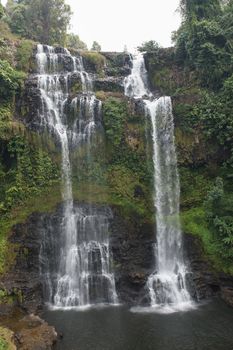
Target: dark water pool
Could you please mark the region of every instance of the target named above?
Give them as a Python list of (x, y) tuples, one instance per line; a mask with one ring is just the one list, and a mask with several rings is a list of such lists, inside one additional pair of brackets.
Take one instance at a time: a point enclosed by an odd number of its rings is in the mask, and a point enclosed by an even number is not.
[(219, 300), (215, 300), (200, 306), (197, 309), (183, 313), (164, 314), (148, 313), (134, 313), (124, 307), (108, 307), (83, 311), (46, 311), (44, 317), (49, 323), (54, 325), (59, 332), (63, 333), (63, 338), (56, 346), (56, 350), (233, 350), (233, 309), (227, 306)]

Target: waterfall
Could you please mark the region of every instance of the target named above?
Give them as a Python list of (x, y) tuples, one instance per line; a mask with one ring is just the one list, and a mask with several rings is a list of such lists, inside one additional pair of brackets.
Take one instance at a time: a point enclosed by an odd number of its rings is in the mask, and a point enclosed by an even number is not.
[[(88, 160), (91, 150), (92, 136), (98, 127), (101, 117), (101, 102), (97, 100), (92, 90), (92, 79), (84, 69), (82, 57), (73, 57), (67, 49), (58, 49), (45, 45), (38, 45), (36, 57), (38, 72), (37, 76), (41, 99), (41, 107), (39, 111), (40, 127), (46, 129), (58, 142), (61, 148), (62, 162), (61, 166), (62, 174), (62, 192), (64, 204), (60, 226), (55, 230), (50, 222), (47, 230), (44, 231), (44, 239), (41, 246), (40, 258), (41, 266), (41, 272), (45, 280), (45, 294), (50, 305), (61, 308), (80, 307), (91, 305), (97, 303), (117, 303), (114, 275), (111, 268), (111, 253), (109, 243), (109, 222), (111, 215), (108, 210), (98, 210), (89, 203), (88, 208), (74, 204), (72, 184), (72, 166), (70, 158), (70, 149), (76, 148), (83, 143), (87, 144)], [(72, 76), (80, 77), (83, 92), (70, 100), (70, 94), (69, 87)], [(72, 127), (68, 126), (67, 106), (70, 107), (75, 117)], [(57, 264), (52, 263), (53, 259)]]
[(156, 264), (154, 273), (149, 276), (147, 284), (147, 288), (150, 296), (151, 307), (159, 308), (167, 312), (186, 309), (191, 307), (191, 298), (186, 286), (186, 280), (187, 268), (184, 261), (182, 243), (182, 234), (180, 224), (179, 212), (180, 198), (180, 188), (179, 177), (177, 167), (177, 161), (174, 137), (174, 128), (171, 98), (167, 96), (166, 97), (154, 98), (147, 85), (147, 75), (143, 55), (139, 53), (132, 61), (132, 70), (131, 75), (125, 78), (125, 94), (131, 98), (142, 99), (145, 107), (145, 115), (150, 117), (152, 126), (153, 152), (154, 176), (154, 204), (156, 216), (156, 233), (155, 258)]

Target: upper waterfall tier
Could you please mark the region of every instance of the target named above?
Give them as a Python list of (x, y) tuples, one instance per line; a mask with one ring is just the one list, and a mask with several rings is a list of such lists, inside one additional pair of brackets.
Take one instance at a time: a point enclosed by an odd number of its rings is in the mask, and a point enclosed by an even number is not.
[[(47, 128), (60, 139), (61, 144), (65, 136), (69, 139), (66, 142), (76, 144), (84, 140), (90, 140), (91, 135), (94, 133), (96, 128), (101, 127), (101, 102), (97, 99), (92, 91), (92, 80), (90, 76), (84, 69), (81, 56), (77, 57), (71, 56), (68, 50), (64, 49), (58, 53), (54, 48), (48, 46), (38, 45), (36, 59), (39, 73), (37, 74), (38, 84), (41, 96), (41, 103), (39, 108), (40, 120), (40, 126)], [(75, 74), (77, 83), (79, 78), (81, 82), (81, 89), (82, 93), (77, 96), (71, 95), (72, 82), (75, 78), (72, 74)], [(72, 71), (63, 71), (68, 58), (71, 63)], [(69, 119), (73, 120), (71, 125)], [(63, 67), (62, 71), (60, 72), (61, 67)]]
[(132, 61), (132, 70), (130, 75), (126, 77), (124, 81), (125, 93), (126, 96), (134, 98), (142, 98), (145, 96), (150, 96), (152, 95), (148, 89), (147, 84), (147, 72), (145, 67), (145, 63), (142, 54), (137, 54)]

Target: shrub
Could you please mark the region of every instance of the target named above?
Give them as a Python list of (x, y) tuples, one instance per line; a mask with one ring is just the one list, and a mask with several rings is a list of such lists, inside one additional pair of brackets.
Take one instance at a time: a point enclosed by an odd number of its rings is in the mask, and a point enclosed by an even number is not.
[(20, 88), (22, 85), (24, 77), (25, 79), (25, 74), (21, 72), (16, 71), (8, 62), (4, 60), (0, 60), (0, 98), (4, 99), (8, 99), (14, 95)]

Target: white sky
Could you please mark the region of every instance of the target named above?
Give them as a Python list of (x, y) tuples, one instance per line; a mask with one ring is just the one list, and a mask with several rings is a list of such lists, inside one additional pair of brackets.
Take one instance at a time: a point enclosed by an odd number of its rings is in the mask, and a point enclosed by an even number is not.
[(129, 51), (141, 44), (142, 42), (150, 40), (155, 40), (161, 45), (166, 47), (171, 45), (171, 32), (177, 29), (180, 23), (180, 16), (176, 11), (179, 5), (179, 0), (144, 0), (142, 1), (135, 0), (66, 0), (71, 5), (73, 12), (72, 26), (71, 30), (80, 36), (81, 39), (90, 47), (94, 39), (98, 41), (104, 51), (122, 51), (125, 44)]
[[(171, 32), (177, 29), (180, 23), (180, 17), (178, 12), (176, 11), (179, 5), (179, 0), (144, 0), (142, 1), (132, 0), (66, 0), (71, 6), (73, 14), (71, 31), (79, 35), (82, 40), (87, 43), (88, 47), (90, 48), (94, 40), (99, 42), (103, 51), (123, 51), (125, 44), (130, 52), (143, 42), (150, 40), (155, 40), (162, 46), (166, 47), (171, 45)], [(3, 5), (7, 0), (2, 0)]]

